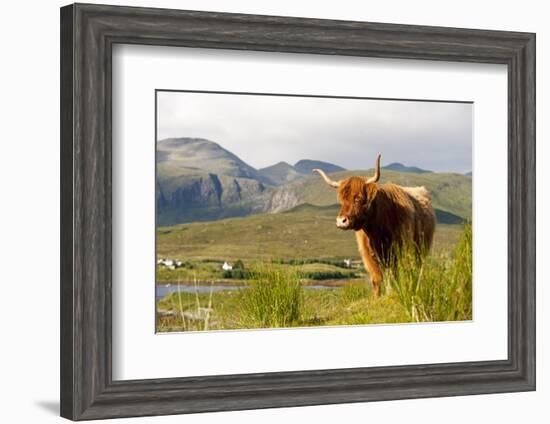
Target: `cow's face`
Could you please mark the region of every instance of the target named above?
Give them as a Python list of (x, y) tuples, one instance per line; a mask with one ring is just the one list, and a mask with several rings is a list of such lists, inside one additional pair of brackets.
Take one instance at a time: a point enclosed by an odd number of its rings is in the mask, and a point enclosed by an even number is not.
[(336, 218), (336, 225), (339, 229), (346, 230), (360, 230), (365, 224), (369, 209), (376, 194), (376, 183), (367, 182), (364, 177), (350, 177), (340, 182), (337, 192), (337, 197), (341, 207), (338, 215)]
[(312, 170), (319, 173), (326, 183), (330, 186), (337, 189), (337, 196), (341, 206), (340, 211), (336, 219), (336, 224), (338, 228), (346, 230), (350, 229), (357, 230), (361, 229), (365, 225), (368, 212), (376, 195), (377, 189), (376, 184), (380, 177), (380, 161), (381, 155), (378, 153), (374, 175), (371, 177), (352, 176), (340, 181), (336, 181), (327, 176), (323, 170), (319, 169)]

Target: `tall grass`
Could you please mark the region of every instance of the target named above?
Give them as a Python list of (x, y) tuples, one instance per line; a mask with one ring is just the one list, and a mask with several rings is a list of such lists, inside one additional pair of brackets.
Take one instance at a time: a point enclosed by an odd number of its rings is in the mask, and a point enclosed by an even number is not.
[(358, 282), (350, 281), (338, 290), (340, 290), (340, 295), (341, 303), (348, 305), (354, 302), (362, 300), (367, 298), (372, 295), (372, 291), (370, 287), (364, 281)]
[[(198, 289), (198, 283), (196, 278), (194, 278), (194, 284), (195, 288), (194, 299), (192, 294), (182, 292), (180, 281), (177, 282), (178, 290), (175, 292), (167, 295), (163, 300), (163, 306), (168, 306), (168, 311), (164, 308), (164, 312), (174, 313), (173, 318), (169, 320), (161, 319), (157, 317), (157, 328), (161, 331), (208, 331), (211, 318), (213, 297), (213, 293), (212, 282), (208, 294), (206, 307), (201, 305)], [(172, 323), (166, 328), (166, 321), (170, 321)]]
[(432, 254), (420, 260), (417, 251), (412, 246), (405, 246), (396, 254), (397, 258), (393, 265), (386, 270), (385, 279), (388, 284), (389, 291), (394, 291), (412, 321), (444, 321), (467, 320), (472, 319), (472, 229), (470, 224), (465, 224), (459, 243), (450, 254)]
[(304, 300), (304, 290), (300, 282), (300, 274), (292, 269), (272, 267), (268, 266), (257, 266), (250, 270), (252, 280), (248, 288), (240, 291), (240, 303), (242, 326), (249, 328), (265, 327), (269, 328), (294, 326), (298, 324), (302, 316)]

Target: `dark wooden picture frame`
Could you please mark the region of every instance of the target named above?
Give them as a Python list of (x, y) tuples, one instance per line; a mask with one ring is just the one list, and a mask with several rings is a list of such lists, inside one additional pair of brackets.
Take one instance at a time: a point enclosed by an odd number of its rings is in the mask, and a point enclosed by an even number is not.
[[(493, 31), (233, 14), (76, 4), (61, 8), (61, 383), (61, 416), (75, 420), (281, 407), (535, 390), (535, 35), (530, 33)], [(111, 356), (112, 216), (111, 206), (112, 46), (117, 43), (301, 53), (506, 64), (508, 72), (508, 360), (325, 370), (139, 380), (113, 381)]]

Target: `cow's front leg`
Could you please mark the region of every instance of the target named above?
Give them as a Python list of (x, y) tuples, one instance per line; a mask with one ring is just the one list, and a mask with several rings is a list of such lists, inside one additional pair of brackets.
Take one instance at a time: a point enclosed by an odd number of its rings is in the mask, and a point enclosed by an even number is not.
[(380, 293), (380, 287), (382, 282), (383, 276), (381, 268), (378, 259), (371, 246), (367, 235), (363, 230), (355, 231), (358, 246), (365, 269), (370, 276), (373, 287), (374, 296), (379, 297)]

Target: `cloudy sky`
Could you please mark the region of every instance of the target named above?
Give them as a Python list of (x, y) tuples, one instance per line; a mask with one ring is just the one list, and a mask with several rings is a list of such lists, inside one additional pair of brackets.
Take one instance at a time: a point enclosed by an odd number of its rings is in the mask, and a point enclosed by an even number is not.
[(190, 137), (205, 138), (216, 142), (257, 169), (283, 161), (293, 164), (301, 159), (314, 159), (334, 163), (348, 169), (364, 169), (372, 167), (377, 152), (382, 152), (382, 164), (397, 162), (441, 172), (467, 172), (472, 170), (472, 104), (391, 100), (312, 98), (286, 96), (246, 95), (176, 92), (158, 92), (157, 140), (172, 137)]

